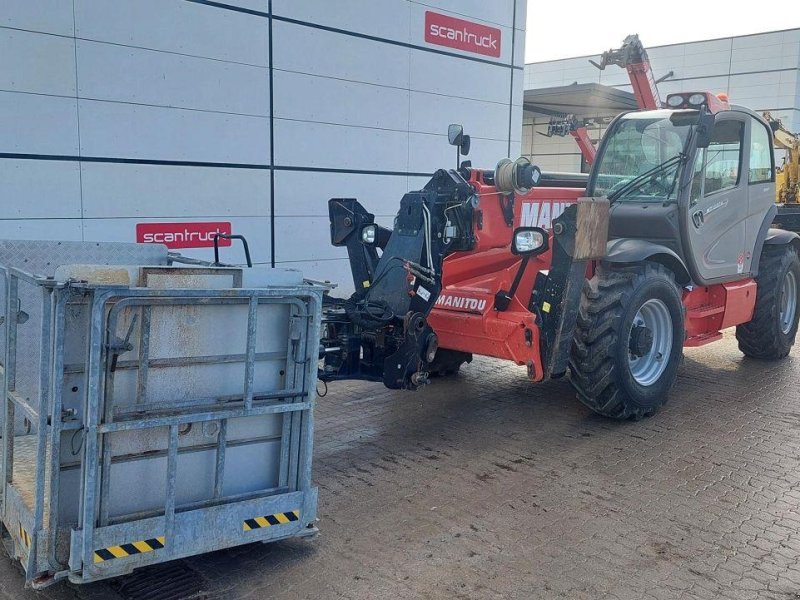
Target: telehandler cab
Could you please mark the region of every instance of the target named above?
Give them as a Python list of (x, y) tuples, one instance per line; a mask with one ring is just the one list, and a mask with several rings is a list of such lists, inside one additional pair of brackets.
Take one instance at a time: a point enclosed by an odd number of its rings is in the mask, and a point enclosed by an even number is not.
[[(534, 382), (568, 374), (580, 400), (600, 414), (619, 419), (653, 415), (664, 403), (676, 378), (683, 347), (698, 347), (722, 338), (721, 330), (735, 326), (740, 351), (759, 360), (784, 358), (794, 343), (798, 325), (799, 235), (770, 227), (776, 212), (774, 155), (756, 150), (772, 146), (772, 130), (760, 115), (707, 92), (668, 95), (665, 108), (625, 113), (614, 119), (602, 140), (587, 183), (541, 171), (525, 159), (502, 159), (494, 170), (476, 169), (466, 161), (454, 170), (438, 170), (422, 190), (404, 195), (392, 230), (381, 227), (356, 199), (329, 200), (332, 244), (347, 247), (356, 291), (350, 298), (328, 307), (323, 318), (321, 381), (352, 378), (382, 381), (389, 388), (415, 389), (433, 373), (455, 371), (475, 353), (525, 364)], [(464, 150), (469, 140), (458, 126), (450, 131), (450, 142)]]

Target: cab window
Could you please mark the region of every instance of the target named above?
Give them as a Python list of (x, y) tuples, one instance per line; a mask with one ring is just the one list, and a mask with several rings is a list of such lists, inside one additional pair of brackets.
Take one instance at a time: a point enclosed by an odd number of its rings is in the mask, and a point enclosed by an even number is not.
[(742, 147), (744, 135), (744, 123), (740, 121), (726, 120), (715, 123), (710, 144), (707, 148), (698, 152), (694, 167), (691, 196), (692, 204), (696, 203), (699, 199), (737, 186), (740, 180), (741, 170)]
[(774, 177), (772, 141), (771, 131), (756, 119), (752, 119), (751, 128), (751, 140), (749, 174), (749, 183), (752, 184), (772, 182)]

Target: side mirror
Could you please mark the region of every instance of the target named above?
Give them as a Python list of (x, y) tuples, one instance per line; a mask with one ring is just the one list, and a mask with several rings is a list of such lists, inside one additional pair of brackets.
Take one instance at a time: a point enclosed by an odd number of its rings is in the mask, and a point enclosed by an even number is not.
[(468, 155), (469, 153), (471, 143), (471, 139), (469, 135), (462, 135), (462, 140), (460, 146), (460, 151), (462, 155)]
[(458, 146), (462, 145), (463, 130), (463, 126), (459, 124), (450, 124), (448, 127), (448, 141), (450, 145)]
[(540, 254), (548, 250), (549, 246), (549, 233), (540, 227), (520, 227), (514, 230), (511, 249), (513, 254), (524, 256), (532, 256)]
[(698, 119), (696, 134), (696, 144), (697, 148), (708, 148), (711, 140), (715, 122), (715, 114), (702, 107)]

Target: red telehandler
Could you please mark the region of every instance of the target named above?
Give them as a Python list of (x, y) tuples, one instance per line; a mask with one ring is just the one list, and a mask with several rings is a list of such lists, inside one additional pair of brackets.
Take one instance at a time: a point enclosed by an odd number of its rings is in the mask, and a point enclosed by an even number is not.
[[(623, 113), (612, 122), (602, 140), (585, 189), (560, 184), (557, 177), (546, 177), (525, 159), (500, 161), (494, 170), (477, 169), (464, 162), (456, 170), (438, 170), (422, 190), (404, 195), (392, 230), (376, 225), (373, 216), (355, 199), (336, 198), (329, 201), (332, 244), (347, 247), (355, 288), (353, 296), (325, 309), (319, 378), (324, 381), (351, 378), (381, 381), (389, 388), (413, 389), (427, 382), (430, 372), (453, 370), (477, 353), (525, 365), (533, 382), (568, 374), (580, 400), (600, 414), (619, 419), (648, 417), (662, 407), (675, 380), (683, 347), (700, 346), (722, 338), (722, 329), (735, 326), (739, 347), (746, 356), (777, 360), (788, 355), (798, 328), (799, 236), (794, 233), (770, 228), (775, 212), (774, 156), (751, 149), (772, 144), (772, 130), (760, 115), (703, 92), (674, 94), (665, 99), (667, 108)], [(462, 127), (451, 125), (450, 140), (455, 146), (466, 142)]]

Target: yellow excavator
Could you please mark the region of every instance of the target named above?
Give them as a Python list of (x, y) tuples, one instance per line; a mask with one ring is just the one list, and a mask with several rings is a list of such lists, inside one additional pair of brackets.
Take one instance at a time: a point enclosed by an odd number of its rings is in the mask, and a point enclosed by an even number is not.
[(768, 112), (764, 112), (763, 116), (768, 122), (773, 131), (775, 148), (787, 151), (783, 165), (776, 169), (776, 202), (778, 206), (778, 212), (775, 221), (781, 227), (794, 231), (800, 231), (800, 134), (793, 134), (785, 128), (780, 120), (774, 117)]

